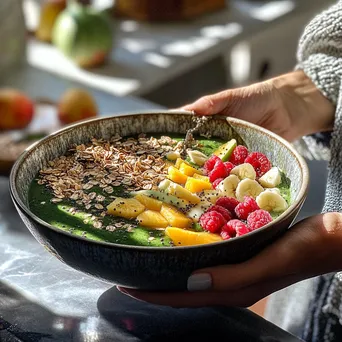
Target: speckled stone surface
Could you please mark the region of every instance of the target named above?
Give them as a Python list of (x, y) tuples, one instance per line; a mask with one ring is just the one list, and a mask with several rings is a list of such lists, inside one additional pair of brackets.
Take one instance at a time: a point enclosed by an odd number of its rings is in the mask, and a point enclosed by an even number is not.
[(164, 290), (185, 288), (187, 279), (191, 272), (197, 269), (225, 263), (234, 263), (244, 261), (257, 253), (289, 227), (296, 216), (305, 198), (305, 190), (300, 187), (307, 178), (307, 170), (299, 156), (292, 150), (290, 146), (273, 135), (252, 125), (236, 120), (217, 117), (210, 120), (202, 127), (200, 133), (207, 133), (225, 139), (237, 138), (241, 143), (242, 139), (250, 149), (265, 153), (273, 163), (283, 169), (291, 180), (293, 204), (287, 214), (281, 216), (272, 224), (245, 236), (216, 244), (191, 247), (161, 248), (124, 246), (107, 243), (101, 243), (74, 236), (68, 233), (53, 228), (34, 218), (27, 208), (27, 194), (29, 185), (36, 174), (48, 161), (64, 153), (71, 145), (89, 141), (91, 137), (108, 138), (117, 133), (124, 136), (145, 132), (185, 133), (187, 129), (193, 126), (192, 118), (189, 114), (166, 112), (108, 118), (92, 121), (68, 128), (40, 142), (19, 160), (13, 171), (11, 181), (12, 196), (22, 219), (36, 239), (51, 253), (64, 262), (78, 270), (113, 283), (129, 287)]

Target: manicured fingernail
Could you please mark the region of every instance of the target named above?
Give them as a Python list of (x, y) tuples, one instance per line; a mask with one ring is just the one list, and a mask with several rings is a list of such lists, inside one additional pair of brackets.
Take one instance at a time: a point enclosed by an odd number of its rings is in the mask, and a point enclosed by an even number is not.
[(206, 273), (198, 273), (190, 276), (188, 279), (187, 285), (188, 291), (197, 291), (206, 290), (210, 288), (212, 284), (212, 279), (210, 274)]

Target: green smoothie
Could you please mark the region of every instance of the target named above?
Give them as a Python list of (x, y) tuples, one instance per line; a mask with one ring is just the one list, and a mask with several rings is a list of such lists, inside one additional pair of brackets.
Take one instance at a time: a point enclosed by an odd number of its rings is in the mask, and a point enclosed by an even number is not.
[[(172, 241), (164, 234), (164, 230), (148, 229), (139, 226), (136, 220), (130, 220), (106, 214), (106, 207), (113, 201), (116, 196), (121, 197), (131, 197), (131, 192), (127, 186), (114, 181), (106, 187), (95, 184), (89, 188), (83, 185), (83, 191), (90, 199), (87, 205), (83, 203), (75, 196), (69, 196), (69, 198), (56, 198), (56, 194), (49, 184), (42, 182), (43, 175), (40, 173), (32, 182), (29, 192), (29, 203), (31, 211), (41, 219), (57, 228), (72, 234), (93, 240), (99, 241), (116, 243), (125, 245), (167, 247), (173, 246)], [(201, 137), (196, 139), (196, 149), (209, 156), (225, 142), (219, 139), (208, 139)], [(282, 195), (290, 205), (290, 180), (282, 173), (282, 181), (278, 187)], [(71, 155), (76, 155), (75, 160), (82, 165), (89, 162), (77, 156), (78, 150), (82, 150), (84, 147), (74, 147), (68, 152), (67, 157)], [(182, 142), (182, 137), (172, 135), (173, 145)], [(89, 184), (89, 176), (83, 177), (82, 184)], [(196, 223), (192, 229), (199, 231), (201, 227)], [(275, 218), (280, 214), (271, 213), (272, 217)], [(50, 169), (53, 169), (54, 161), (50, 165)], [(102, 143), (109, 151), (109, 146)], [(50, 177), (48, 172), (44, 177)], [(128, 143), (127, 151), (131, 148)], [(90, 173), (86, 169), (84, 174)], [(108, 192), (108, 187), (113, 189)], [(154, 136), (159, 139), (161, 136)], [(102, 159), (99, 163), (103, 163)]]

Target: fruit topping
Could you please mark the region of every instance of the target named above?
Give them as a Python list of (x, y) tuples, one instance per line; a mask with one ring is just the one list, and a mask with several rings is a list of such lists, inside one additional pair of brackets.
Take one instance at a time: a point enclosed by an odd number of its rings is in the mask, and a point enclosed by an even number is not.
[(262, 153), (258, 152), (252, 152), (246, 157), (245, 162), (251, 164), (255, 170), (258, 178), (262, 177), (263, 175), (271, 169), (271, 164), (267, 157)]
[(217, 161), (220, 161), (220, 158), (215, 155), (212, 155), (206, 162), (204, 165), (204, 168), (207, 173), (208, 175), (210, 171), (212, 171)]
[(238, 218), (242, 220), (246, 220), (249, 214), (259, 209), (260, 209), (256, 201), (251, 197), (247, 197), (247, 195), (244, 199), (244, 202), (239, 203), (235, 208), (235, 213)]
[(135, 218), (145, 210), (145, 206), (138, 201), (137, 199), (131, 198), (123, 198), (117, 197), (113, 202), (108, 205), (107, 210), (110, 215), (122, 217), (127, 219), (131, 219)]
[(250, 214), (247, 219), (247, 224), (250, 230), (255, 230), (262, 227), (271, 222), (272, 222), (272, 218), (270, 214), (266, 211), (261, 209), (259, 209)]
[(226, 223), (225, 219), (222, 214), (218, 213), (220, 212), (211, 211), (206, 213), (202, 215), (200, 219), (200, 223), (203, 229), (212, 233), (216, 233), (220, 231), (221, 227)]
[(207, 244), (222, 241), (222, 238), (217, 234), (213, 234), (205, 232), (195, 232), (174, 227), (169, 227), (165, 229), (165, 233), (173, 242), (175, 246), (187, 246)]
[(231, 212), (234, 212), (235, 208), (240, 202), (236, 199), (232, 197), (221, 197), (216, 201), (216, 205), (221, 206), (225, 208)]
[(237, 142), (234, 138), (226, 143), (220, 146), (213, 154), (217, 156), (223, 161), (228, 161), (233, 151), (236, 147), (237, 146)]
[(275, 191), (268, 189), (259, 194), (256, 199), (256, 201), (261, 209), (263, 209), (269, 212), (281, 212), (285, 211), (288, 207), (288, 205), (286, 201), (280, 194)]
[(229, 161), (235, 165), (239, 165), (245, 162), (245, 160), (248, 155), (248, 150), (245, 146), (239, 145), (233, 150), (231, 157), (230, 155), (230, 157)]
[(211, 206), (207, 211), (208, 212), (214, 211), (219, 213), (223, 216), (226, 221), (230, 221), (232, 219), (232, 215), (230, 211), (223, 207), (218, 205), (213, 205), (215, 206)]
[(245, 196), (249, 196), (255, 198), (263, 191), (264, 191), (263, 187), (255, 180), (253, 180), (246, 178), (238, 183), (236, 190), (236, 198), (241, 202), (243, 202)]
[(237, 166), (236, 166), (231, 170), (231, 174), (233, 174), (239, 177), (240, 181), (241, 180), (248, 178), (254, 180), (256, 179), (256, 173), (252, 165), (248, 163), (244, 163)]
[(220, 178), (224, 178), (228, 176), (228, 172), (224, 164), (221, 160), (220, 160), (215, 163), (214, 167), (211, 172), (210, 170), (209, 176), (210, 182), (214, 183), (213, 182), (217, 179)]

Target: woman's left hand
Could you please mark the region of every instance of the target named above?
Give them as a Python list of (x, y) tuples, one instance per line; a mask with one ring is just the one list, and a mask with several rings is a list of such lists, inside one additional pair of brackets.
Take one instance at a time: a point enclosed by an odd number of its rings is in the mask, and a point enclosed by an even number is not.
[(121, 292), (137, 299), (151, 303), (174, 307), (234, 306), (248, 307), (271, 293), (288, 286), (296, 282), (322, 274), (342, 270), (342, 214), (334, 213), (328, 213), (306, 219), (293, 226), (284, 236), (265, 249), (252, 259), (239, 264), (221, 266), (199, 270), (190, 276), (188, 280), (188, 292), (147, 292), (123, 288), (118, 288)]

